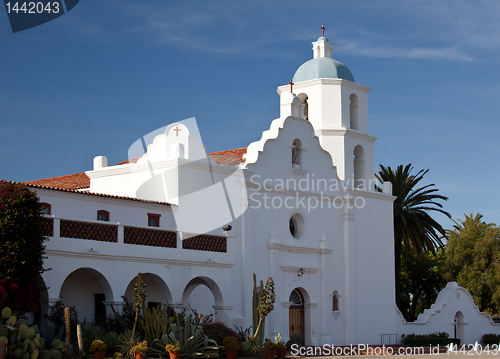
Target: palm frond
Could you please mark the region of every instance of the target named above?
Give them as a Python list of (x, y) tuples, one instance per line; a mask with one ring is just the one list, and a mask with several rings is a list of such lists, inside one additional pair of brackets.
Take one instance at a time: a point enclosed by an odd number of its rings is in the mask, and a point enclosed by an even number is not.
[[(393, 195), (397, 197), (394, 202), (394, 216), (395, 238), (396, 241), (402, 240), (407, 250), (413, 249), (417, 254), (426, 252), (430, 250), (434, 252), (437, 247), (443, 247), (442, 237), (446, 237), (446, 232), (439, 223), (432, 218), (430, 213), (437, 212), (445, 215), (450, 218), (450, 214), (443, 209), (443, 204), (437, 201), (445, 201), (449, 198), (438, 193), (439, 189), (435, 188), (435, 184), (429, 184), (419, 187), (417, 187), (424, 177), (428, 172), (428, 170), (420, 170), (414, 175), (411, 174), (413, 168), (411, 164), (404, 166), (400, 165), (394, 170), (390, 167), (380, 166), (379, 172), (375, 175), (381, 184), (384, 182), (391, 182), (393, 186)], [(396, 243), (397, 246), (403, 243)]]

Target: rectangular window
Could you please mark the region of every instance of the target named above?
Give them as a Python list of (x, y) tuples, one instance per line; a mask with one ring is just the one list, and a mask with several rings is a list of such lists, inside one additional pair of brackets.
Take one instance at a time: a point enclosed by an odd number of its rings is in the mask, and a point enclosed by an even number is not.
[(97, 212), (97, 220), (102, 221), (109, 221), (109, 212), (104, 210), (100, 210), (98, 211)]
[(148, 213), (148, 226), (155, 227), (159, 227), (159, 224), (161, 215), (159, 214)]

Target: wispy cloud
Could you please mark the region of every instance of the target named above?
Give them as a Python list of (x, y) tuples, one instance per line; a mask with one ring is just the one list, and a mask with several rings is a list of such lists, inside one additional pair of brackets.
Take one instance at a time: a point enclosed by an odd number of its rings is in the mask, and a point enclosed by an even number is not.
[(463, 1), (444, 2), (434, 1), (422, 1), (417, 4), (413, 2), (412, 11), (422, 20), (425, 25), (431, 24), (432, 35), (426, 32), (424, 36), (431, 36), (435, 39), (439, 39), (447, 41), (453, 41), (467, 48), (475, 49), (478, 48), (491, 49), (500, 47), (500, 23), (497, 18), (500, 12), (500, 2), (480, 0), (470, 1), (461, 0)]
[(398, 47), (372, 47), (364, 45), (361, 45), (355, 42), (349, 42), (339, 47), (339, 51), (354, 55), (362, 55), (375, 58), (391, 58), (414, 59), (446, 59), (468, 61), (476, 60), (472, 57), (463, 53), (456, 47), (440, 48), (410, 47), (406, 47), (402, 48)]
[[(467, 61), (482, 59), (481, 51), (486, 51), (500, 47), (500, 23), (496, 19), (500, 9), (500, 2), (458, 0), (451, 2), (443, 2), (423, 0), (399, 2), (392, 1), (322, 2), (305, 5), (299, 2), (267, 1), (234, 2), (230, 1), (156, 2), (154, 6), (127, 0), (109, 0), (103, 4), (115, 13), (115, 18), (94, 26), (81, 26), (88, 35), (94, 35), (98, 26), (103, 26), (108, 36), (100, 39), (115, 40), (130, 36), (136, 36), (158, 46), (166, 46), (202, 53), (225, 54), (242, 54), (256, 56), (288, 57), (294, 50), (291, 46), (286, 50), (287, 45), (304, 41), (312, 41), (319, 33), (320, 21), (326, 21), (328, 37), (336, 43), (336, 49), (351, 54), (377, 58), (421, 59)], [(330, 20), (331, 14), (344, 14), (334, 20)], [(125, 21), (129, 25), (128, 29), (118, 28)]]

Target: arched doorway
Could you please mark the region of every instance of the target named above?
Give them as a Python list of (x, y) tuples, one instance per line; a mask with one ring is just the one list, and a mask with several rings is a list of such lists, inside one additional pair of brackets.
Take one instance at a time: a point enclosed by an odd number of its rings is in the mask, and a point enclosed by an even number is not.
[(304, 298), (300, 290), (296, 288), (291, 293), (288, 301), (292, 303), (289, 308), (289, 334), (290, 340), (294, 343), (303, 345), (304, 343), (305, 334), (304, 303)]
[(67, 276), (61, 287), (60, 296), (63, 300), (64, 305), (70, 307), (75, 306), (78, 313), (78, 319), (84, 321), (96, 323), (103, 323), (106, 319), (106, 308), (104, 302), (107, 300), (113, 300), (113, 294), (108, 281), (101, 273), (94, 269), (90, 268), (81, 268), (74, 271)]
[(214, 306), (220, 306), (224, 304), (219, 286), (210, 278), (201, 276), (192, 279), (186, 286), (182, 298), (182, 303), (184, 306), (188, 306), (199, 314), (206, 315), (215, 314), (217, 319), (218, 315), (215, 313)]
[(465, 342), (464, 321), (464, 317), (462, 312), (458, 311), (455, 315), (453, 325), (454, 323), (454, 338), (459, 339), (460, 339), (461, 343), (459, 344), (464, 344)]
[[(161, 277), (155, 274), (151, 273), (141, 273), (146, 287), (146, 301), (145, 305), (150, 309), (154, 307), (161, 309), (163, 305), (168, 305), (173, 303), (172, 298), (170, 291), (168, 287)], [(134, 289), (136, 281), (136, 276), (130, 282), (124, 294), (127, 299), (132, 300), (134, 293)]]

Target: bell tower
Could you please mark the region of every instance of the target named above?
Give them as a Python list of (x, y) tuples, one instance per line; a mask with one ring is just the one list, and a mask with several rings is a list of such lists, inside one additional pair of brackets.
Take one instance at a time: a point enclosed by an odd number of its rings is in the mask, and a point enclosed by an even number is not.
[(294, 116), (303, 118), (311, 122), (323, 148), (331, 154), (339, 176), (345, 183), (346, 187), (361, 188), (373, 191), (374, 166), (374, 159), (373, 146), (376, 138), (369, 134), (368, 101), (368, 94), (371, 89), (367, 87), (356, 83), (349, 69), (343, 64), (332, 58), (333, 45), (324, 35), (324, 27), (322, 26), (322, 36), (312, 43), (313, 58), (300, 66), (289, 84), (278, 87), (277, 91), (280, 96), (280, 117)]

